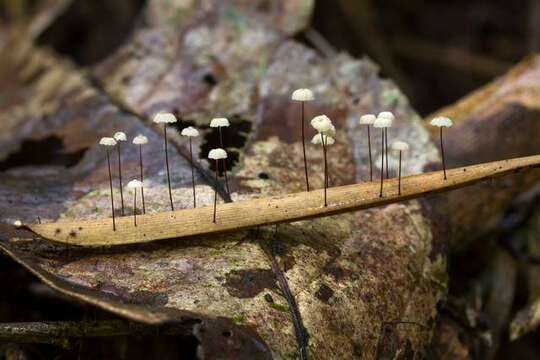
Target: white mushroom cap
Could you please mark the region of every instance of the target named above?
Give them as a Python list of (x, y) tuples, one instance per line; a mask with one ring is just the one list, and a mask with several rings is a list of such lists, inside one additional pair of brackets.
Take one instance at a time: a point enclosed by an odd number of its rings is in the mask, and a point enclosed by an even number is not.
[(373, 125), (375, 128), (386, 128), (391, 127), (392, 123), (392, 121), (390, 118), (384, 117), (379, 117), (381, 116), (377, 117)]
[(431, 120), (430, 124), (433, 126), (440, 127), (450, 127), (453, 125), (453, 121), (450, 118), (441, 116), (442, 117), (435, 117), (435, 118)]
[(181, 135), (184, 136), (191, 137), (195, 137), (199, 136), (199, 131), (193, 127), (189, 126), (191, 127), (184, 128), (181, 132)]
[(326, 135), (322, 135), (322, 137), (323, 139), (321, 139), (321, 134), (317, 134), (312, 138), (311, 143), (317, 145), (322, 144), (322, 141), (324, 139), (325, 145), (333, 145), (335, 142), (334, 138), (331, 137)]
[(211, 149), (208, 155), (208, 158), (213, 160), (226, 159), (227, 157), (227, 152), (223, 149), (221, 148)]
[(113, 136), (113, 137), (117, 142), (120, 141), (127, 141), (127, 137), (125, 133), (120, 131), (121, 132), (116, 132)]
[(153, 121), (155, 123), (175, 123), (178, 121), (177, 120), (174, 114), (170, 113), (158, 113), (154, 116)]
[(226, 127), (230, 126), (230, 124), (227, 118), (213, 118), (210, 123), (210, 127), (214, 128), (221, 127)]
[(332, 123), (330, 119), (325, 115), (321, 115), (314, 117), (311, 121), (311, 125), (319, 132), (325, 132), (331, 129), (332, 125)]
[(376, 117), (374, 114), (366, 114), (362, 116), (361, 116), (359, 120), (359, 124), (364, 125), (371, 125), (375, 123)]
[(17, 221), (14, 221), (13, 225), (17, 228), (23, 227), (21, 226), (23, 225), (22, 222), (19, 220), (15, 220)]
[(312, 91), (309, 89), (305, 88), (301, 88), (296, 90), (292, 93), (291, 99), (295, 101), (302, 101), (300, 102), (310, 101), (314, 100), (314, 96)]
[(393, 113), (388, 111), (383, 111), (385, 112), (380, 112), (377, 117), (380, 117), (390, 119), (390, 121), (396, 120), (395, 119), (395, 117)]
[(142, 188), (143, 187), (143, 183), (140, 181), (135, 179), (130, 181), (129, 181), (127, 185), (128, 188), (133, 190)]
[(327, 131), (322, 132), (323, 134), (328, 136), (331, 137), (335, 137), (336, 133), (336, 130), (334, 125), (332, 123), (330, 129), (326, 130)]
[(116, 141), (114, 138), (110, 137), (102, 137), (99, 142), (100, 145), (109, 146), (114, 146), (116, 145)]
[(408, 151), (409, 149), (409, 144), (403, 141), (396, 141), (392, 143), (391, 148), (392, 150), (397, 152), (404, 151)]
[(146, 136), (142, 135), (138, 135), (133, 139), (132, 143), (138, 145), (147, 144), (148, 142), (148, 138)]

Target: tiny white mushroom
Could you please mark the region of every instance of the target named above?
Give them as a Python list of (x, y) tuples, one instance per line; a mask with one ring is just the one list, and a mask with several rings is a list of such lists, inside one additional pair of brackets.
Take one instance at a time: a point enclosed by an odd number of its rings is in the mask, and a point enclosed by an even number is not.
[(164, 126), (164, 132), (165, 154), (165, 159), (167, 175), (168, 186), (170, 203), (171, 210), (174, 211), (174, 205), (172, 195), (171, 183), (170, 178), (170, 173), (168, 157), (168, 153), (167, 130), (167, 124), (176, 123), (177, 120), (174, 114), (170, 113), (162, 112), (164, 113), (158, 113), (154, 116), (153, 121), (154, 123), (163, 124)]
[(114, 138), (117, 142), (122, 141), (127, 141), (127, 137), (125, 133), (120, 131), (121, 132), (116, 132), (113, 136)]
[(443, 128), (448, 128), (452, 126), (453, 122), (450, 118), (442, 116), (441, 116), (433, 118), (430, 123), (432, 126), (439, 127), (440, 143), (441, 154), (442, 160), (444, 179), (445, 180), (447, 179), (446, 168), (444, 148), (443, 141)]
[(133, 139), (132, 143), (136, 145), (143, 145), (148, 143), (148, 138), (146, 136), (142, 135), (138, 135)]
[(335, 144), (334, 138), (321, 132), (321, 133), (315, 135), (311, 140), (312, 144), (319, 145), (323, 145), (324, 170), (324, 206), (327, 207), (327, 199), (328, 177), (327, 151), (327, 146)]
[(196, 195), (195, 182), (194, 169), (193, 158), (192, 141), (192, 137), (196, 137), (199, 136), (199, 131), (193, 127), (189, 127), (185, 128), (181, 131), (181, 135), (189, 138), (190, 159), (191, 169), (192, 181), (193, 203), (195, 209), (196, 207)]
[[(222, 160), (227, 158), (227, 153), (224, 149), (220, 148), (216, 148), (209, 151), (208, 158), (214, 160), (215, 160), (216, 169), (215, 170), (215, 180), (217, 186), (218, 180), (219, 164), (219, 160)], [(217, 190), (215, 185), (214, 187), (214, 193), (215, 191), (214, 201), (213, 222), (216, 223), (216, 216), (217, 194)]]
[(383, 157), (385, 158), (386, 166), (386, 177), (389, 178), (388, 145), (388, 128), (391, 127), (395, 117), (390, 111), (385, 111), (378, 114), (376, 121), (375, 119), (374, 127), (378, 127), (383, 128), (383, 134), (384, 141), (383, 149), (384, 147)]
[(380, 118), (385, 118), (389, 120), (390, 120), (390, 127), (395, 118), (395, 117), (393, 113), (389, 111), (382, 111), (384, 112), (380, 112), (377, 117)]
[[(332, 145), (335, 143), (335, 139), (327, 135), (315, 134), (310, 142), (315, 145), (320, 145), (324, 140), (325, 145)], [(321, 138), (322, 136), (322, 140)]]
[(230, 126), (229, 120), (226, 118), (215, 118), (211, 120), (210, 125), (211, 128), (228, 127)]
[(377, 118), (374, 114), (365, 114), (360, 117), (359, 122), (360, 125), (366, 125), (367, 128), (368, 146), (369, 163), (370, 167), (370, 181), (373, 181), (373, 164), (372, 160), (371, 139), (370, 131), (371, 125), (373, 125), (374, 124)]
[(313, 101), (314, 97), (313, 92), (309, 89), (305, 88), (301, 88), (296, 90), (292, 93), (291, 99), (294, 101), (306, 102), (307, 101)]
[(134, 203), (133, 208), (134, 222), (134, 226), (137, 226), (136, 214), (137, 212), (137, 190), (140, 189), (142, 190), (144, 184), (140, 181), (135, 179), (128, 182), (127, 187), (132, 190), (133, 190), (134, 194)]
[(325, 132), (331, 129), (332, 127), (332, 123), (330, 119), (330, 118), (325, 115), (321, 115), (314, 117), (311, 121), (311, 123), (312, 127), (320, 133)]
[(15, 221), (14, 221), (13, 225), (17, 228), (23, 227), (21, 226), (23, 225), (21, 221), (22, 220), (17, 220)]
[[(147, 144), (149, 139), (145, 136), (140, 134), (141, 135), (137, 135), (133, 140), (132, 143), (136, 145), (139, 145), (139, 154), (140, 176), (140, 181), (143, 182), (144, 178), (143, 166), (142, 151), (142, 145)], [(141, 187), (141, 195), (143, 207), (143, 214), (147, 213), (146, 212), (144, 193), (144, 191)]]
[(116, 229), (115, 223), (114, 202), (113, 192), (112, 179), (111, 167), (109, 151), (108, 147), (113, 146), (115, 146), (117, 142), (114, 138), (110, 137), (102, 137), (99, 142), (99, 144), (107, 147), (106, 150), (108, 166), (108, 170), (110, 183), (110, 190), (111, 206), (113, 225), (113, 231), (117, 230)]
[(409, 150), (409, 144), (403, 141), (396, 141), (391, 146), (392, 150), (399, 153), (399, 158), (398, 179), (398, 195), (401, 195), (401, 178), (402, 158), (402, 153)]

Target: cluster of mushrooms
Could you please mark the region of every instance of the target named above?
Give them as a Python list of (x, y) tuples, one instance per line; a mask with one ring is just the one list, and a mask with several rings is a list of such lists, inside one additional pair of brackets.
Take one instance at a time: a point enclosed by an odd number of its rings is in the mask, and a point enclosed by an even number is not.
[[(365, 126), (367, 130), (368, 147), (370, 174), (369, 179), (373, 182), (373, 168), (370, 127), (381, 129), (380, 197), (383, 197), (383, 186), (385, 174), (389, 178), (388, 153), (388, 131), (396, 117), (391, 112), (385, 111), (377, 115), (367, 114), (360, 117), (359, 124)], [(329, 187), (327, 154), (328, 146), (335, 144), (336, 129), (329, 117), (325, 115), (318, 115), (311, 120), (310, 124), (317, 132), (311, 140), (312, 145), (322, 145), (324, 164), (324, 206), (327, 207), (327, 188)], [(109, 148), (117, 147), (118, 165), (118, 171), (121, 207), (121, 215), (125, 216), (122, 176), (121, 153), (121, 142), (127, 141), (127, 135), (122, 132), (117, 132), (111, 137), (102, 137), (99, 144), (106, 147), (106, 154), (108, 164), (113, 230), (116, 230), (115, 212), (112, 175)], [(215, 161), (215, 179), (217, 184), (221, 162), (225, 179), (225, 187), (228, 194), (230, 194), (229, 183), (226, 168), (227, 153), (224, 148), (222, 128), (231, 126), (227, 118), (213, 118), (210, 123), (210, 127), (218, 129), (220, 147), (210, 150), (207, 159)], [(133, 208), (134, 226), (137, 226), (137, 192), (140, 191), (142, 206), (142, 214), (146, 213), (143, 184), (144, 180), (142, 145), (149, 143), (145, 135), (136, 135), (131, 142), (139, 147), (140, 178), (129, 181), (126, 187), (133, 191)], [(305, 178), (306, 191), (310, 191), (308, 163), (306, 152), (305, 129), (305, 103), (314, 100), (314, 94), (310, 89), (302, 88), (295, 90), (292, 94), (291, 99), (301, 103), (301, 131)], [(178, 122), (173, 113), (157, 113), (152, 120), (157, 124), (163, 124), (165, 152), (165, 163), (171, 211), (174, 210), (168, 154), (167, 125)], [(190, 160), (193, 194), (193, 207), (196, 208), (196, 198), (192, 138), (199, 136), (199, 132), (196, 128), (189, 126), (181, 130), (181, 135), (189, 139)], [(452, 126), (452, 120), (446, 117), (437, 117), (430, 121), (432, 125), (440, 128), (440, 144), (444, 174), (444, 178), (446, 181), (446, 170), (443, 141), (443, 128)], [(399, 154), (398, 183), (398, 195), (401, 195), (401, 170), (402, 154), (409, 150), (409, 145), (403, 141), (394, 141), (390, 147), (391, 150)], [(217, 190), (214, 194), (213, 223), (216, 223)]]

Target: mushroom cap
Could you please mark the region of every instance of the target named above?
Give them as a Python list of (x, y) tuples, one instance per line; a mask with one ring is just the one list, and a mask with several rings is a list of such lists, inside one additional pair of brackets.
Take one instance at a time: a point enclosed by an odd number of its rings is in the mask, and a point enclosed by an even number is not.
[(230, 124), (227, 118), (213, 118), (210, 123), (210, 127), (214, 128), (221, 127), (226, 127), (230, 126)]
[(430, 123), (432, 126), (441, 127), (450, 127), (453, 125), (453, 121), (449, 118), (448, 117), (440, 116), (441, 117), (436, 117), (431, 120)]
[(385, 118), (390, 119), (391, 122), (396, 119), (393, 113), (389, 111), (382, 111), (384, 112), (380, 112), (377, 117)]
[(373, 124), (374, 127), (377, 128), (386, 128), (391, 127), (392, 123), (392, 121), (390, 118), (386, 117), (382, 117), (378, 116)]
[(314, 100), (314, 96), (312, 91), (309, 89), (305, 88), (301, 88), (296, 90), (292, 93), (291, 99), (295, 101), (302, 101), (300, 102), (310, 101)]
[(211, 149), (208, 155), (208, 158), (213, 160), (226, 159), (227, 157), (227, 152), (223, 149), (221, 148)]
[(135, 179), (128, 182), (127, 187), (130, 189), (139, 189), (143, 187), (143, 183), (140, 181)]
[(177, 120), (174, 114), (170, 113), (158, 113), (154, 116), (153, 121), (155, 123), (175, 123), (178, 121)]
[(404, 151), (408, 151), (409, 149), (409, 144), (403, 141), (396, 141), (391, 144), (391, 148), (392, 150), (397, 152)]
[(325, 132), (331, 129), (332, 127), (332, 123), (330, 119), (325, 115), (321, 115), (314, 117), (311, 121), (311, 125), (319, 132)]
[(21, 221), (22, 220), (17, 220), (15, 221), (14, 221), (13, 225), (17, 228), (23, 227), (21, 226), (23, 225)]
[(115, 146), (117, 142), (116, 141), (114, 138), (110, 137), (102, 137), (99, 142), (100, 145), (109, 146)]
[(336, 134), (336, 130), (334, 125), (332, 124), (331, 123), (331, 127), (327, 130), (321, 133), (328, 136), (334, 138)]
[(127, 141), (127, 137), (125, 133), (120, 131), (114, 134), (113, 137), (117, 142), (122, 141)]
[(359, 120), (359, 124), (364, 125), (373, 125), (376, 120), (376, 116), (373, 114), (366, 114), (362, 116), (361, 116)]
[(311, 141), (311, 143), (317, 145), (322, 144), (322, 141), (324, 138), (325, 145), (332, 145), (335, 143), (335, 139), (334, 138), (327, 135), (322, 135), (322, 139), (321, 138), (321, 134), (318, 134), (314, 135)]
[(181, 131), (181, 135), (184, 136), (191, 137), (195, 137), (199, 136), (199, 131), (195, 128), (190, 126), (185, 128)]
[(138, 135), (133, 139), (132, 143), (138, 145), (147, 144), (148, 142), (148, 138), (146, 136), (142, 135)]

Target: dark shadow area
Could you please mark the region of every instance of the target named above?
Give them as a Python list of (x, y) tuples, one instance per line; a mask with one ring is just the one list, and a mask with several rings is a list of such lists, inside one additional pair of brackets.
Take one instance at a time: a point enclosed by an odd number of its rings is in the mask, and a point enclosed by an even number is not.
[(37, 40), (38, 44), (50, 46), (63, 55), (70, 57), (78, 64), (84, 66), (95, 64), (116, 50), (126, 39), (130, 34), (136, 22), (141, 11), (146, 4), (146, 0), (117, 0), (113, 1), (103, 0), (75, 0), (49, 28), (45, 30)]
[(0, 171), (5, 171), (12, 168), (26, 166), (60, 165), (69, 168), (74, 166), (81, 160), (88, 148), (85, 148), (68, 154), (64, 150), (63, 140), (55, 136), (50, 136), (43, 139), (37, 140), (28, 140), (23, 142), (19, 151), (8, 156), (8, 158), (0, 162)]

